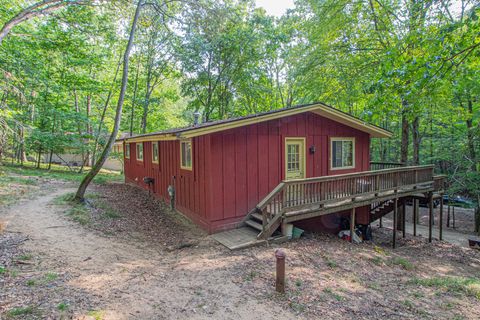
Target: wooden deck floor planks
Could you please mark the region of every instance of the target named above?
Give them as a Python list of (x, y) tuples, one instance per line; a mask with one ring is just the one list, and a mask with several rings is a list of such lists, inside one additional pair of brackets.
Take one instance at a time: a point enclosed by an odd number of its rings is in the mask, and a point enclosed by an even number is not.
[(229, 230), (211, 235), (214, 239), (225, 246), (231, 250), (241, 249), (260, 244), (266, 242), (266, 240), (257, 240), (258, 231), (248, 227), (242, 227), (237, 229)]

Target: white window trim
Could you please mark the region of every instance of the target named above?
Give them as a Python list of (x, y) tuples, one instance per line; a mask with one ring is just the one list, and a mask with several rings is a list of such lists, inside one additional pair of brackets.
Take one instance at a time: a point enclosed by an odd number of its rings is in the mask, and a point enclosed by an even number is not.
[[(126, 159), (130, 159), (131, 148), (130, 143), (126, 143), (125, 146), (125, 157)], [(128, 156), (127, 153), (127, 146), (128, 148)]]
[[(187, 170), (192, 171), (193, 169), (193, 146), (192, 139), (187, 139), (189, 140), (180, 140), (179, 148), (180, 156), (180, 168), (184, 170)], [(187, 166), (183, 166), (182, 145), (184, 143), (189, 143), (190, 145), (191, 155), (191, 162), (190, 160), (191, 165), (189, 167)]]
[[(137, 142), (136, 145), (136, 160), (139, 161), (143, 161), (144, 157), (144, 146), (143, 142)], [(142, 158), (139, 158), (139, 152), (138, 152), (140, 144), (142, 147)]]
[[(353, 137), (331, 137), (330, 140), (330, 148), (329, 164), (330, 170), (342, 170), (355, 169), (356, 165), (356, 139)], [(333, 142), (335, 141), (352, 141), (352, 166), (338, 167), (333, 167)]]
[[(151, 145), (152, 163), (156, 163), (157, 165), (159, 162), (159, 145), (157, 141), (153, 141)], [(154, 145), (158, 146), (157, 147), (157, 160), (154, 159)]]

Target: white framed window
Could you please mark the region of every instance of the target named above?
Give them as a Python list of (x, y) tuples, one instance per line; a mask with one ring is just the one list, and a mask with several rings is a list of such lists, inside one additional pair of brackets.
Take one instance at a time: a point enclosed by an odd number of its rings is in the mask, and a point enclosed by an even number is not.
[(130, 157), (130, 143), (126, 143), (125, 146), (125, 158), (129, 159)]
[(331, 146), (330, 150), (331, 160), (331, 170), (340, 169), (349, 169), (355, 167), (355, 138), (331, 138)]
[(136, 159), (140, 161), (143, 161), (143, 142), (139, 142), (141, 143), (136, 143)]
[(192, 170), (192, 144), (191, 140), (180, 141), (180, 165), (181, 169)]
[(159, 161), (159, 151), (158, 146), (159, 148), (158, 142), (152, 142), (152, 162), (154, 163), (158, 163)]

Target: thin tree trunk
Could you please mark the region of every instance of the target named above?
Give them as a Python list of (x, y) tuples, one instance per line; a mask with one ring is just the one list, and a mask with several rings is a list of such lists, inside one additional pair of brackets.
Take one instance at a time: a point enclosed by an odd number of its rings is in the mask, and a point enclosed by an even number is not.
[(133, 96), (132, 107), (131, 111), (130, 124), (130, 136), (134, 135), (133, 134), (134, 113), (135, 109), (136, 101), (136, 97), (138, 85), (138, 80), (140, 65), (140, 59), (137, 66), (135, 81)]
[[(400, 162), (405, 163), (407, 163), (408, 159), (409, 134), (409, 124), (407, 116), (407, 112), (405, 109), (402, 111), (401, 118), (401, 152)], [(406, 101), (403, 101), (404, 108), (406, 107), (407, 103)]]
[(121, 56), (120, 56), (112, 83), (112, 85), (107, 96), (101, 116), (101, 117), (95, 137), (94, 146), (92, 152), (92, 165), (94, 161), (95, 163), (96, 157), (96, 153), (98, 146), (98, 142), (101, 131), (106, 113), (106, 111), (108, 108), (109, 104), (113, 91), (117, 77), (121, 64)]
[(415, 165), (419, 165), (420, 161), (420, 144), (421, 142), (419, 130), (419, 122), (420, 120), (418, 116), (416, 116), (413, 121), (412, 124), (413, 147), (413, 164)]
[(103, 152), (95, 164), (82, 181), (75, 195), (75, 199), (79, 201), (83, 201), (87, 187), (100, 170), (107, 158), (115, 141), (120, 125), (125, 94), (127, 88), (128, 78), (128, 68), (130, 52), (133, 45), (135, 31), (142, 5), (141, 1), (139, 0), (132, 23), (131, 29), (127, 46), (125, 50), (123, 62), (123, 71), (121, 89), (117, 105), (113, 130)]

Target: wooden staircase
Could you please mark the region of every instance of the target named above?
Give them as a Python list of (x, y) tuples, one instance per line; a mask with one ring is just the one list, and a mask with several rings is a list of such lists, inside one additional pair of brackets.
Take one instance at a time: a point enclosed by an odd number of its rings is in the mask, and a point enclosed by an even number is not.
[[(371, 206), (370, 215), (370, 223), (371, 223), (392, 212), (395, 208), (395, 202), (393, 199), (389, 199), (389, 200), (382, 202), (377, 203), (373, 203)], [(401, 206), (405, 203), (406, 199), (407, 198), (399, 198), (397, 202), (397, 208)]]

